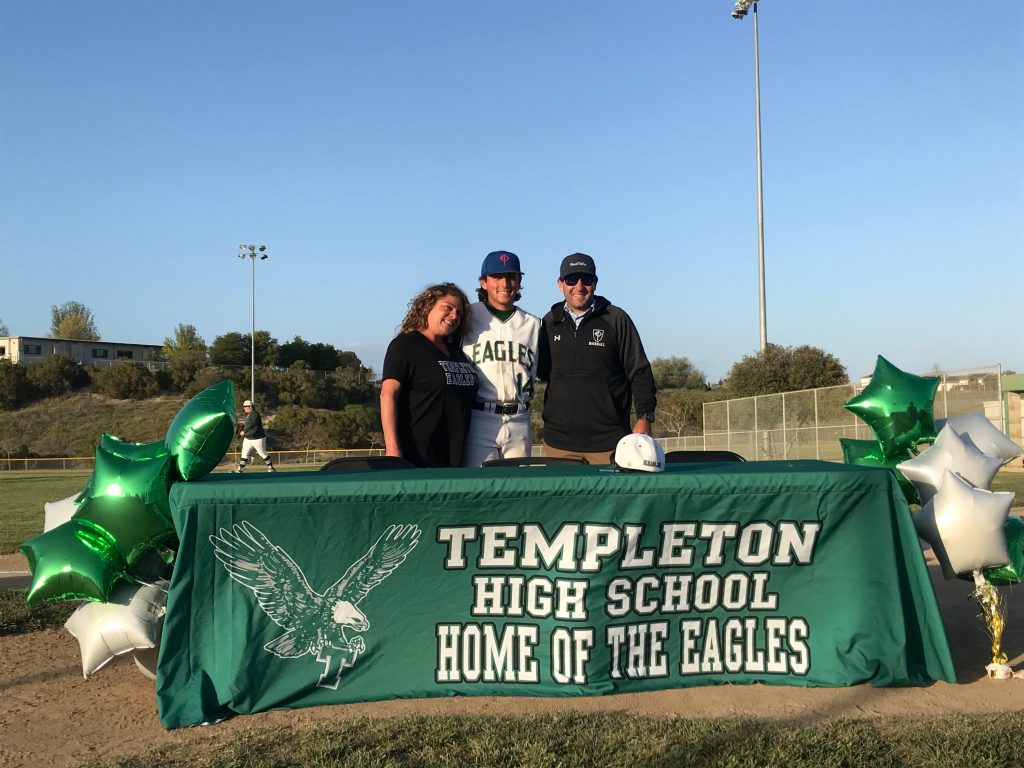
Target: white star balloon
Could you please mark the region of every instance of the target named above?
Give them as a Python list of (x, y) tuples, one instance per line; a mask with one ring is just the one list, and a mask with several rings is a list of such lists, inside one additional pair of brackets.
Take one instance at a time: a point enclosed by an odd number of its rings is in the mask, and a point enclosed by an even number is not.
[(947, 579), (979, 569), (1003, 565), (1010, 561), (1004, 528), (1015, 494), (1011, 492), (993, 492), (975, 487), (958, 475), (946, 469), (939, 491), (913, 519), (919, 536), (931, 545)]
[(945, 426), (950, 426), (966, 439), (969, 439), (978, 450), (986, 454), (1000, 459), (1004, 464), (1019, 456), (1024, 455), (1024, 449), (1008, 437), (980, 412), (975, 412), (949, 418), (942, 422)]
[(109, 602), (84, 602), (65, 623), (65, 628), (79, 641), (84, 677), (88, 678), (117, 656), (138, 650), (156, 647), (159, 638), (166, 601), (167, 581), (163, 581), (150, 585), (120, 584), (114, 591)]
[(967, 441), (952, 427), (947, 425), (940, 431), (934, 444), (912, 459), (901, 463), (896, 466), (917, 489), (922, 506), (935, 496), (942, 481), (944, 472), (948, 470), (960, 475), (976, 488), (989, 489), (993, 479), (1003, 463), (1000, 459), (988, 455), (975, 448), (973, 444)]
[(44, 503), (44, 532), (49, 531), (69, 521), (78, 508), (76, 500), (81, 493), (76, 493), (64, 499), (56, 501)]

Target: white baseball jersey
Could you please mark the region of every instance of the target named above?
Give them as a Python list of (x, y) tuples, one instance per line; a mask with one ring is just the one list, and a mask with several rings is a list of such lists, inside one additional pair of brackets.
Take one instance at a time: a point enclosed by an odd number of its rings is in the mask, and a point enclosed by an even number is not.
[(481, 301), (470, 305), (468, 329), (463, 341), (463, 351), (477, 368), (479, 383), (477, 399), (487, 403), (507, 403), (514, 402), (529, 403), (533, 396), (536, 378), (539, 349), (540, 319), (517, 308), (509, 319), (503, 322), (493, 315)]
[[(518, 309), (504, 322), (493, 315), (482, 302), (471, 304), (468, 329), (463, 344), (463, 351), (476, 366), (479, 384), (477, 400), (488, 405), (517, 403), (529, 404), (534, 394), (539, 350), (540, 319)], [(463, 466), (479, 466), (488, 459), (529, 457), (532, 445), (529, 412), (525, 409), (510, 416), (478, 409), (473, 411), (464, 452)]]

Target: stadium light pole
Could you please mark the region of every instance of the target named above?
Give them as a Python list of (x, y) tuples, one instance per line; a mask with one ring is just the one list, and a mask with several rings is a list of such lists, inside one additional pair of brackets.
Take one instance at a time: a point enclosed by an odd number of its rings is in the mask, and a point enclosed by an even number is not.
[(243, 259), (249, 258), (252, 263), (252, 299), (251, 352), (251, 392), (250, 399), (255, 405), (255, 263), (257, 259), (266, 260), (268, 256), (265, 245), (251, 245), (241, 244), (238, 258)]
[(756, 127), (756, 173), (757, 195), (758, 253), (759, 307), (760, 333), (760, 352), (765, 353), (767, 346), (764, 245), (763, 206), (761, 131), (760, 91), (759, 82), (758, 21), (758, 0), (737, 0), (731, 14), (734, 19), (740, 20), (746, 16), (749, 10), (753, 10), (754, 68)]

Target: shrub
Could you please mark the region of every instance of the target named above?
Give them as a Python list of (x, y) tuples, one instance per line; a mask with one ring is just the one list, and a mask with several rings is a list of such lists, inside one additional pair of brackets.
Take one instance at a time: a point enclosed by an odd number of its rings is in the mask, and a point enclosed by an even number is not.
[(158, 390), (156, 379), (152, 372), (142, 364), (131, 362), (120, 362), (107, 367), (95, 369), (91, 374), (94, 388), (101, 393), (116, 399), (144, 399), (154, 396)]
[(79, 389), (89, 383), (89, 378), (82, 366), (63, 355), (53, 355), (40, 362), (27, 367), (27, 378), (32, 387), (33, 394), (38, 397), (62, 396), (75, 389)]
[(31, 386), (28, 381), (25, 367), (7, 360), (0, 360), (0, 410), (15, 410), (29, 398), (31, 391)]

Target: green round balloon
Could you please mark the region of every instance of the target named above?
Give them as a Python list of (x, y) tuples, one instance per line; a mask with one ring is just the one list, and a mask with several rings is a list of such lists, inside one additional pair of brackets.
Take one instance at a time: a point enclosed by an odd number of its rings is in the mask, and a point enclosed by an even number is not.
[(936, 377), (922, 377), (904, 372), (879, 355), (869, 384), (863, 391), (845, 403), (844, 407), (860, 417), (869, 425), (876, 436), (886, 458), (894, 458), (915, 447), (918, 443), (934, 440), (936, 436), (934, 417), (934, 398), (940, 379)]
[(123, 574), (126, 566), (110, 536), (86, 520), (72, 520), (23, 543), (18, 549), (25, 555), (32, 573), (32, 581), (26, 600), (28, 604), (67, 599), (108, 600), (115, 583)]
[(236, 414), (233, 385), (230, 380), (225, 380), (198, 393), (179, 411), (168, 430), (165, 442), (167, 450), (174, 458), (174, 463), (180, 477), (185, 480), (195, 480), (210, 472), (220, 463), (229, 448), (235, 432)]
[(886, 457), (878, 440), (865, 440), (841, 437), (840, 441), (845, 463), (859, 466), (882, 467), (890, 469), (895, 475), (901, 490), (908, 504), (920, 504), (920, 499), (916, 488), (910, 480), (895, 466), (903, 461), (911, 459), (912, 455), (909, 449), (902, 451), (891, 457)]

